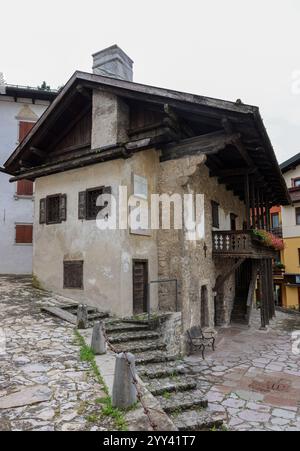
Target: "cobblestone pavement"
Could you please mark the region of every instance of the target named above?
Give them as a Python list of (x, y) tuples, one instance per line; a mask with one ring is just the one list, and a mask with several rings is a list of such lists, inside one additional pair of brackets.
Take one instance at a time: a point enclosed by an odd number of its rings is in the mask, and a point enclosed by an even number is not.
[(99, 422), (100, 415), (99, 411), (102, 407), (94, 401), (106, 396), (103, 390), (95, 378), (88, 363), (81, 362), (79, 358), (79, 347), (76, 343), (73, 326), (41, 313), (39, 306), (42, 301), (52, 302), (50, 298), (38, 290), (32, 289), (29, 279), (24, 278), (0, 277), (0, 431), (11, 430), (67, 431), (74, 430), (114, 430), (114, 425), (110, 417), (103, 417)]
[(246, 431), (266, 430), (275, 431), (300, 431), (300, 355), (294, 355), (292, 351), (292, 338), (291, 333), (300, 329), (300, 317), (277, 312), (276, 318), (272, 323), (268, 332), (259, 331), (259, 318), (258, 313), (254, 312), (252, 327), (236, 326), (221, 330), (218, 339), (219, 343), (216, 352), (209, 354), (204, 362), (199, 356), (192, 356), (185, 359), (186, 371), (194, 373), (196, 378), (203, 379), (210, 383), (210, 388), (206, 393), (209, 403), (209, 409), (219, 412), (222, 408), (228, 419), (228, 426), (230, 430)]

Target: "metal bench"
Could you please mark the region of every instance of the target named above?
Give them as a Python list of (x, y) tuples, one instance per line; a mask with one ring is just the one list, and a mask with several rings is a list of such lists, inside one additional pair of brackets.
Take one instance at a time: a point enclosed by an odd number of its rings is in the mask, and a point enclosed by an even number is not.
[(212, 347), (213, 351), (215, 351), (215, 341), (214, 332), (210, 331), (205, 331), (203, 332), (200, 326), (195, 326), (188, 330), (187, 333), (188, 337), (190, 346), (190, 351), (191, 355), (192, 353), (197, 351), (201, 351), (202, 353), (203, 361), (205, 358), (205, 349), (208, 347)]

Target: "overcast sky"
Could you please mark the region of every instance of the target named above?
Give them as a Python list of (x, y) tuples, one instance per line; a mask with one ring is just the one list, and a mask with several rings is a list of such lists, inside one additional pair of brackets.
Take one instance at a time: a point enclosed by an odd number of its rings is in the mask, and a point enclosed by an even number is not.
[(91, 71), (92, 61), (90, 54), (116, 43), (134, 60), (134, 81), (234, 101), (240, 97), (243, 102), (259, 106), (272, 141), (279, 161), (283, 161), (300, 151), (300, 0), (294, 0), (150, 0), (79, 0), (25, 0), (10, 0), (0, 5), (0, 71), (4, 73), (6, 83), (36, 86), (44, 80), (55, 88), (65, 83), (75, 70)]

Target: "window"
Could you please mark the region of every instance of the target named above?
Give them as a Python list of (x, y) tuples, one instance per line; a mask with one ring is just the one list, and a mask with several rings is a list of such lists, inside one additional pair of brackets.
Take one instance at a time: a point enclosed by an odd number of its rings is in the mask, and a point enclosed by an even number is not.
[(106, 202), (102, 205), (97, 205), (98, 197), (105, 194), (111, 194), (111, 187), (99, 187), (97, 188), (93, 188), (79, 193), (78, 200), (78, 218), (80, 219), (93, 220), (97, 219), (98, 214), (102, 209), (108, 205), (108, 202)]
[(97, 206), (97, 201), (100, 195), (101, 196), (104, 192), (104, 187), (100, 188), (88, 190), (87, 189), (86, 206), (87, 210), (87, 214), (86, 219), (91, 220), (96, 219), (98, 214), (103, 208), (103, 206)]
[(211, 202), (212, 210), (212, 227), (217, 228), (219, 228), (219, 204), (217, 202), (213, 201)]
[(64, 288), (67, 289), (83, 289), (83, 261), (64, 261), (64, 273), (63, 277), (64, 281)]
[(66, 195), (58, 194), (56, 195), (52, 195), (40, 200), (40, 224), (57, 224), (67, 220), (67, 199)]
[(32, 196), (33, 194), (33, 182), (31, 181), (25, 180), (21, 180), (17, 182), (17, 195), (20, 196)]
[(300, 225), (300, 207), (298, 207), (295, 209), (296, 219), (296, 225)]
[(279, 214), (280, 213), (272, 213), (271, 215), (272, 229), (276, 229), (280, 227)]
[[(31, 181), (25, 180), (21, 180), (17, 182), (17, 196), (32, 196), (33, 194), (33, 182)], [(34, 122), (28, 122), (20, 121), (19, 124), (19, 142), (21, 143), (27, 135), (31, 130), (35, 124)]]
[(16, 227), (15, 244), (32, 244), (33, 240), (33, 225), (31, 224), (17, 224)]
[(297, 188), (299, 188), (300, 186), (300, 178), (295, 178), (297, 179), (292, 179), (292, 187)]
[(147, 178), (139, 176), (135, 174), (133, 175), (134, 185), (134, 196), (139, 197), (143, 199), (147, 200), (148, 196), (148, 183)]

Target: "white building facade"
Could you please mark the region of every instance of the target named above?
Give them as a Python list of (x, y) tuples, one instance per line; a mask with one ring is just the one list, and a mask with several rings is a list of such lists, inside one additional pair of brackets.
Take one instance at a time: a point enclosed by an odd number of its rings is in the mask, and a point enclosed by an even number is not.
[[(0, 172), (0, 274), (32, 274), (32, 233), (34, 209), (34, 185), (26, 180), (15, 183), (9, 183), (9, 175)], [(0, 167), (4, 163), (15, 147), (27, 134), (55, 97), (56, 93), (36, 89), (5, 85), (1, 76), (2, 80), (0, 92)]]

